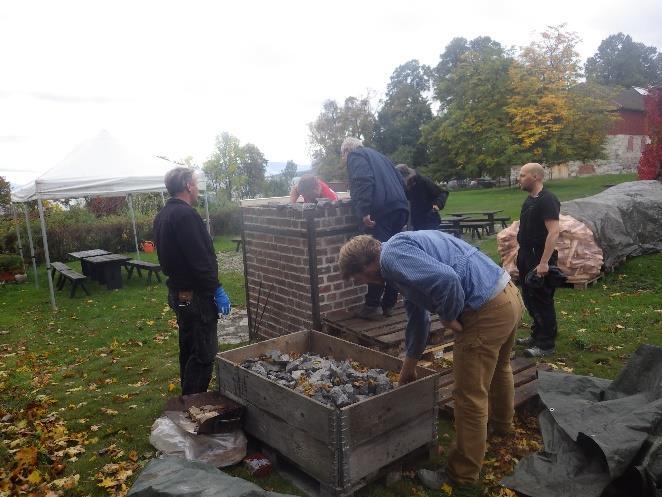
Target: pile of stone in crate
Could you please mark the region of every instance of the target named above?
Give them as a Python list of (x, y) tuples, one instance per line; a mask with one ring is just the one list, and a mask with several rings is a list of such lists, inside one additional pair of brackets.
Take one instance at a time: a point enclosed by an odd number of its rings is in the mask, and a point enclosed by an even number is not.
[(337, 361), (331, 358), (309, 353), (299, 354), (286, 354), (277, 350), (273, 350), (258, 358), (245, 360), (240, 366), (286, 387), (308, 396), (321, 403), (340, 408), (359, 402), (367, 398), (393, 389), (397, 381), (397, 374), (383, 369), (370, 369), (350, 360)]

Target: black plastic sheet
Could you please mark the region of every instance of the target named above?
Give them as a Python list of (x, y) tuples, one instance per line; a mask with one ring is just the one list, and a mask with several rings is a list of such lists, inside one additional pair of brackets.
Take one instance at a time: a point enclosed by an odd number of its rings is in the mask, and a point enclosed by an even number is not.
[(505, 477), (501, 484), (525, 495), (536, 497), (560, 497), (571, 496), (594, 497), (605, 496), (650, 497), (662, 495), (658, 488), (662, 486), (662, 348), (650, 345), (641, 345), (635, 352), (614, 381), (591, 377), (541, 371), (538, 381), (540, 397), (546, 408), (541, 414), (539, 420), (544, 443), (544, 451), (522, 459), (511, 476)]
[(594, 235), (598, 246), (602, 249), (604, 257), (604, 266), (608, 271), (627, 258), (640, 255), (662, 251), (662, 183), (654, 180), (620, 183), (594, 196), (562, 202), (561, 213), (571, 216), (587, 225)]

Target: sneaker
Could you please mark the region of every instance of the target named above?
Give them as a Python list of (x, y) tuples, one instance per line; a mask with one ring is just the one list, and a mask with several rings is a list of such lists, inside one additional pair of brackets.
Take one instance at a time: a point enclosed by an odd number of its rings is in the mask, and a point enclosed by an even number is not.
[(523, 354), (527, 357), (542, 357), (552, 355), (555, 353), (555, 348), (543, 349), (537, 346), (532, 347), (524, 350)]
[(376, 320), (381, 319), (382, 315), (381, 309), (378, 307), (363, 305), (354, 315), (355, 317), (367, 320)]
[(438, 490), (445, 484), (453, 486), (453, 482), (446, 472), (445, 470), (441, 469), (436, 471), (425, 469), (419, 469), (417, 473), (418, 478), (424, 486), (430, 489)]
[(516, 340), (516, 344), (519, 345), (529, 347), (536, 345), (533, 339), (533, 337), (528, 336), (530, 337), (521, 338), (517, 338)]
[(388, 307), (384, 307), (382, 312), (383, 316), (387, 317), (391, 317), (393, 315), (394, 307), (392, 306)]

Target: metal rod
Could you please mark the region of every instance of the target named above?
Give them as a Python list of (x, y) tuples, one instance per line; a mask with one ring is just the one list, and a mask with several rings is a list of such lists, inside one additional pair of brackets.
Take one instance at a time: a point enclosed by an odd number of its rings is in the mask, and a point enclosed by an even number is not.
[[(255, 319), (251, 323), (252, 332), (249, 327), (249, 340), (257, 339), (256, 330), (257, 332), (257, 322), (259, 319), (259, 305), (261, 296), (262, 286), (263, 282), (260, 279), (258, 290), (258, 294), (256, 304)], [(250, 308), (250, 300), (249, 303), (248, 308)]]
[(17, 210), (17, 205), (12, 203), (11, 206), (17, 237), (17, 241), (20, 255), (23, 269), (24, 273), (26, 270), (24, 260), (22, 242), (19, 225)]
[(55, 299), (51, 270), (50, 257), (49, 253), (45, 221), (42, 202), (41, 198), (38, 198), (37, 203), (39, 211), (41, 226), (42, 236), (42, 240), (44, 248), (45, 260), (46, 263), (47, 277), (49, 288), (51, 305), (53, 310), (57, 310), (57, 307)]
[(27, 204), (23, 204), (24, 211), (26, 224), (26, 228), (28, 236), (30, 248), (30, 253), (33, 267), (35, 282), (35, 286), (38, 290), (39, 286), (38, 275), (36, 263), (36, 259), (35, 254), (31, 227), (28, 212), (28, 208)]
[(127, 194), (127, 199), (130, 211), (133, 229), (135, 246), (136, 250), (136, 255), (138, 260), (141, 260), (138, 243), (137, 238), (137, 231), (135, 217), (132, 200), (132, 193)]
[(260, 316), (259, 320), (257, 323), (256, 336), (258, 332), (259, 334), (259, 327), (261, 324), (263, 320), (263, 316), (266, 309), (268, 305), (269, 300), (273, 287), (273, 282), (267, 294), (267, 296), (263, 305), (262, 312)]

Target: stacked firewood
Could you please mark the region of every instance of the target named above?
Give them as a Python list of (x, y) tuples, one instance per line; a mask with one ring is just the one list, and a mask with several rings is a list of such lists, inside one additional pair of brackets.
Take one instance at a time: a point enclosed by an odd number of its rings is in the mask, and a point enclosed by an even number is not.
[[(599, 276), (603, 262), (603, 252), (596, 242), (592, 232), (585, 224), (570, 216), (560, 214), (560, 232), (556, 247), (559, 254), (558, 265), (568, 278), (568, 283), (577, 283), (591, 280)], [(517, 253), (519, 249), (517, 238), (519, 227), (519, 221), (515, 221), (507, 228), (497, 234), (497, 244), (503, 267), (507, 270), (513, 279), (518, 279), (519, 275), (516, 264)]]

